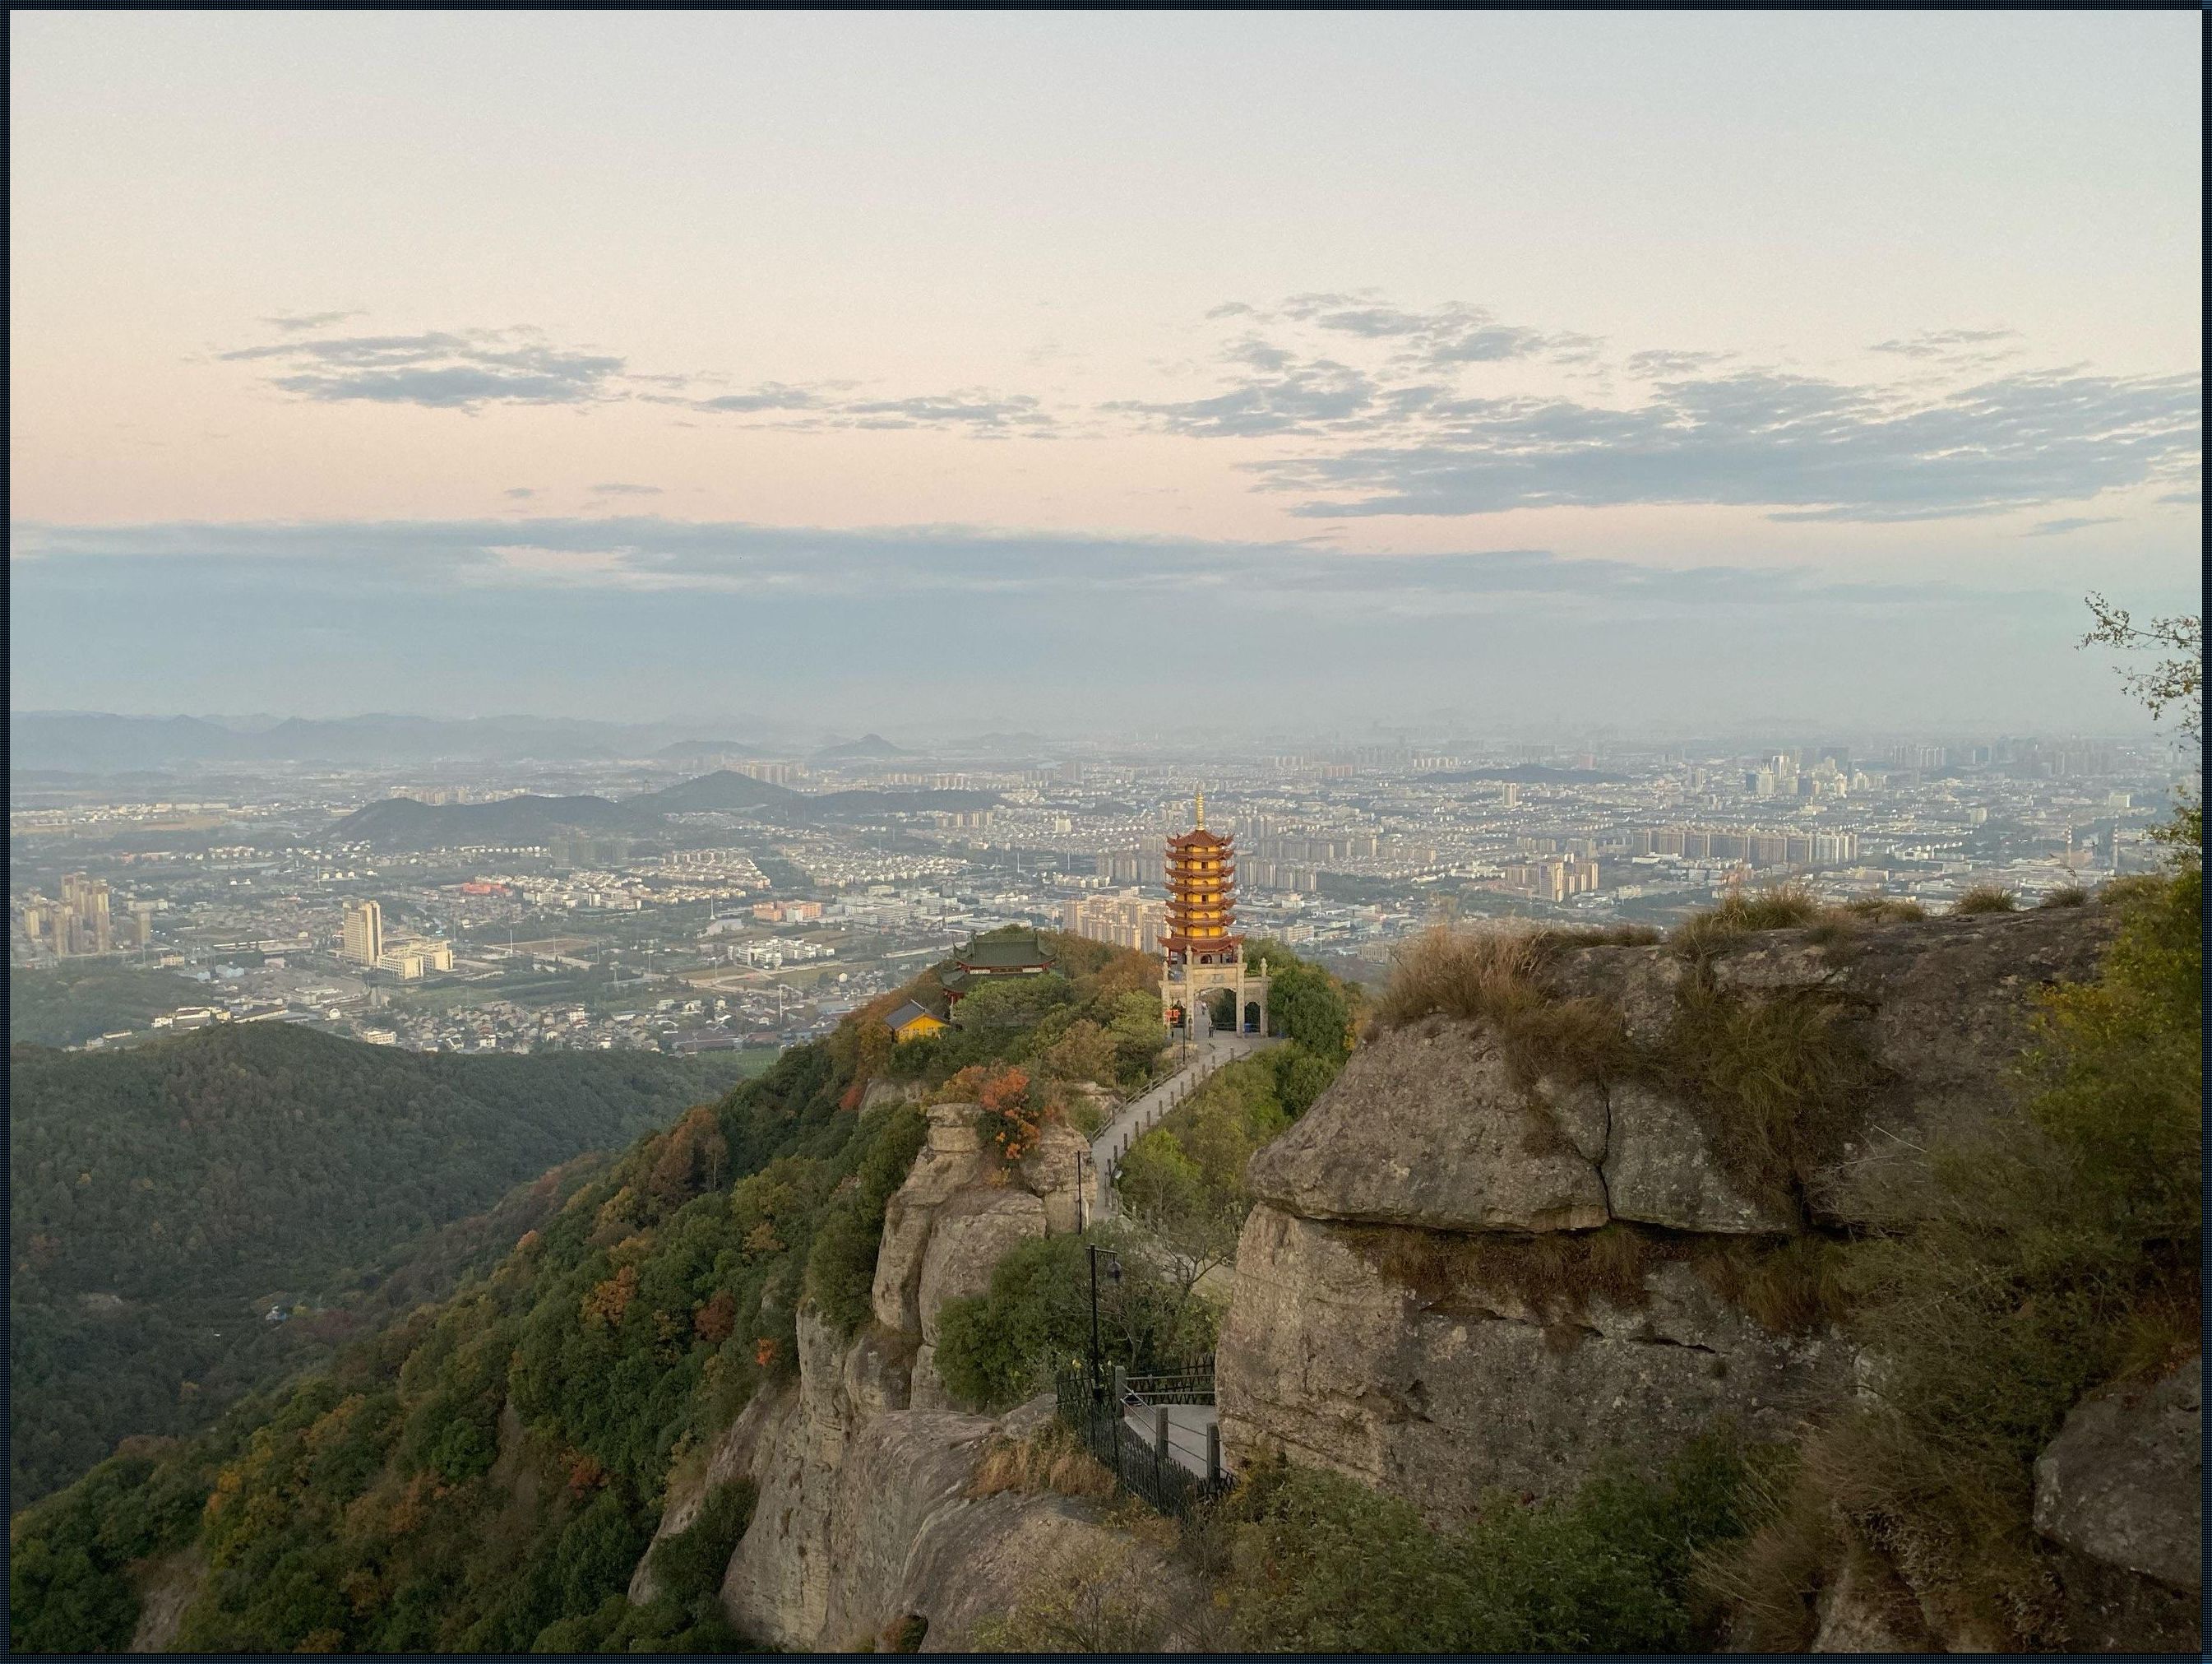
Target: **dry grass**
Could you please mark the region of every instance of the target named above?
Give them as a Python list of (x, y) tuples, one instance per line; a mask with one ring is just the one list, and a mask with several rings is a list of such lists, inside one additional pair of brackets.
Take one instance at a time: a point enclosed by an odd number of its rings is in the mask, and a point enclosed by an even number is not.
[(1950, 910), (1954, 917), (2010, 912), (2017, 910), (2019, 901), (2013, 892), (1998, 885), (1986, 884), (1971, 887), (1959, 897)]
[(1024, 1441), (995, 1437), (986, 1448), (965, 1494), (974, 1499), (1009, 1492), (1034, 1495), (1048, 1492), (1071, 1496), (1103, 1500), (1112, 1496), (1116, 1488), (1113, 1474), (1088, 1453), (1071, 1430), (1056, 1419)]
[(1831, 911), (1802, 884), (1790, 883), (1753, 890), (1732, 890), (1712, 909), (1691, 917), (1676, 927), (1668, 940), (1676, 951), (1695, 960), (1707, 960), (1754, 932), (1817, 925), (1831, 917)]
[(1845, 1533), (1835, 1508), (1813, 1488), (1800, 1482), (1794, 1466), (1778, 1473), (1753, 1470), (1747, 1478), (1746, 1510), (1756, 1524), (1747, 1537), (1723, 1543), (1698, 1557), (1693, 1580), (1702, 1591), (1721, 1600), (1730, 1611), (1729, 1643), (1736, 1649), (1757, 1653), (1801, 1653), (1808, 1649), (1816, 1632), (1816, 1601), (1820, 1589), (1832, 1577), (1844, 1550)]
[(1436, 1015), (1484, 1023), (1496, 1033), (1509, 1065), (1524, 1083), (1547, 1075), (1580, 1080), (1597, 1079), (1626, 1061), (1626, 1032), (1617, 1013), (1596, 999), (1553, 999), (1541, 985), (1541, 971), (1561, 954), (1583, 946), (1643, 944), (1647, 934), (1637, 927), (1583, 934), (1523, 930), (1480, 932), (1437, 927), (1426, 931), (1400, 948), (1391, 980), (1374, 1009), (1374, 1025), (1380, 1031)]
[(1593, 1231), (1454, 1234), (1398, 1228), (1370, 1228), (1354, 1234), (1354, 1245), (1377, 1271), (1427, 1307), (1445, 1307), (1487, 1301), (1516, 1307), (1555, 1337), (1572, 1341), (1588, 1324), (1594, 1303), (1631, 1311), (1649, 1305), (1648, 1277), (1655, 1267), (1669, 1261), (1688, 1264), (1718, 1295), (1773, 1334), (1806, 1334), (1835, 1323), (1844, 1307), (1844, 1292), (1838, 1268), (1842, 1249), (1824, 1240), (1795, 1236), (1778, 1243), (1668, 1232), (1617, 1221)]
[(2039, 907), (2045, 909), (2082, 906), (2089, 900), (2088, 892), (2081, 886), (2069, 884), (2046, 894), (2039, 903)]
[(1844, 1273), (1844, 1247), (1839, 1242), (1802, 1234), (1773, 1244), (1737, 1240), (1693, 1258), (1693, 1267), (1721, 1298), (1742, 1310), (1769, 1333), (1806, 1336), (1838, 1325), (1848, 1312), (1849, 1293)]
[(2167, 881), (2159, 874), (2141, 873), (2118, 876), (2107, 880), (2096, 892), (2094, 899), (2100, 905), (2126, 905), (2134, 901), (2155, 899), (2165, 895)]
[(1873, 1065), (1864, 1046), (1847, 1025), (1845, 1008), (1831, 998), (1808, 992), (1750, 1003), (1723, 996), (1700, 976), (1685, 978), (1671, 1027), (1648, 1066), (1657, 1084), (1705, 1111), (1718, 1159), (1736, 1181), (1768, 1198), (1784, 1201), (1811, 1167), (1832, 1155), (1850, 1132), (1858, 1098), (1873, 1082)]

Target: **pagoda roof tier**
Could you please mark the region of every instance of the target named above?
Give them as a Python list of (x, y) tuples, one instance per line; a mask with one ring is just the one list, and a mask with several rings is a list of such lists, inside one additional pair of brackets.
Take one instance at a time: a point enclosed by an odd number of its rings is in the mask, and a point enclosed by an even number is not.
[(1226, 849), (1233, 844), (1233, 835), (1225, 836), (1204, 828), (1198, 828), (1190, 832), (1171, 837), (1166, 841), (1170, 850), (1202, 849)]
[(1226, 949), (1241, 949), (1245, 939), (1242, 935), (1206, 937), (1195, 937), (1179, 935), (1164, 935), (1160, 939), (1160, 947), (1164, 952), (1219, 951)]

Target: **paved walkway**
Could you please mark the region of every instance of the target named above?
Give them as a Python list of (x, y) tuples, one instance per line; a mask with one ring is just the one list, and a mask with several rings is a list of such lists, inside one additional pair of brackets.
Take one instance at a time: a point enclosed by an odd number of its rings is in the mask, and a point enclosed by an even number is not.
[(1132, 1143), (1190, 1095), (1201, 1082), (1225, 1064), (1242, 1058), (1273, 1042), (1265, 1036), (1213, 1032), (1202, 1020), (1199, 1030), (1188, 1044), (1188, 1061), (1178, 1071), (1121, 1108), (1091, 1139), (1091, 1155), (1097, 1178), (1097, 1217), (1108, 1217), (1119, 1210), (1113, 1186), (1120, 1160)]
[[(1201, 1478), (1206, 1477), (1209, 1430), (1218, 1419), (1216, 1405), (1168, 1405), (1170, 1454), (1178, 1466)], [(1149, 1407), (1129, 1411), (1124, 1417), (1124, 1437), (1132, 1437), (1150, 1448), (1156, 1443), (1158, 1410)]]

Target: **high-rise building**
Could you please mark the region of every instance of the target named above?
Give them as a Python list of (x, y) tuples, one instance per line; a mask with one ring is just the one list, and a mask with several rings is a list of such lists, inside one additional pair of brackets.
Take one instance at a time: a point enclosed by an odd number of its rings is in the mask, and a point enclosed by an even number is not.
[(380, 904), (373, 900), (366, 900), (348, 905), (343, 916), (343, 955), (347, 960), (373, 967), (378, 965), (385, 951)]
[(151, 920), (155, 909), (153, 902), (132, 902), (130, 910), (131, 930), (129, 945), (134, 948), (143, 948), (150, 945), (153, 933)]
[(1079, 898), (1062, 905), (1062, 929), (1073, 935), (1148, 954), (1158, 951), (1165, 919), (1165, 906), (1160, 900), (1146, 899), (1139, 891), (1131, 889), (1115, 894)]
[(108, 884), (81, 872), (64, 875), (62, 886), (62, 900), (53, 917), (53, 948), (58, 956), (108, 953), (113, 949)]

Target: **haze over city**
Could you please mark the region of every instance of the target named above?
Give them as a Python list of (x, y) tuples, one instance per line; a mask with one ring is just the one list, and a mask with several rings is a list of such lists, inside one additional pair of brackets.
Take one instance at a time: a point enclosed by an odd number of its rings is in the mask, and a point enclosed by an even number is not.
[(11, 707), (19, 710), (756, 719), (797, 731), (1176, 733), (1738, 731), (1778, 722), (1845, 729), (2136, 732), (2143, 723), (2104, 663), (2074, 650), (2092, 588), (2147, 613), (2194, 607), (2201, 539), (2200, 138), (2196, 21), (2182, 14), (1863, 16), (679, 16), (639, 32), (607, 15), (40, 15), (12, 19)]

